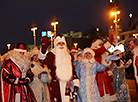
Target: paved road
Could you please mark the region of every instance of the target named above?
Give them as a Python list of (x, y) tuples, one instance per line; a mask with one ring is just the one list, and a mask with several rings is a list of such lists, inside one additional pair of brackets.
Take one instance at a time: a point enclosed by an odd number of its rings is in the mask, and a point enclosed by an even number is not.
[(138, 102), (138, 93), (136, 91), (136, 87), (135, 80), (131, 79), (126, 79), (127, 83), (128, 83), (129, 89), (131, 100), (133, 102)]

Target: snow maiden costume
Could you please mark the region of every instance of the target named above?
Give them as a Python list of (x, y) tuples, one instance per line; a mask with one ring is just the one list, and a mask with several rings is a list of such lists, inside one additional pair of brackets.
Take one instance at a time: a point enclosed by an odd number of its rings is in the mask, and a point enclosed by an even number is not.
[[(96, 80), (96, 74), (97, 72), (105, 70), (110, 63), (107, 63), (103, 61), (101, 65), (97, 62), (96, 62), (94, 57), (95, 55), (94, 51), (90, 48), (86, 48), (83, 50), (82, 57), (83, 57), (81, 61), (76, 65), (76, 69), (77, 75), (80, 81), (80, 87), (78, 91), (78, 101), (81, 102), (101, 102), (101, 98), (99, 92)], [(91, 53), (92, 57), (90, 60), (89, 60), (85, 58), (84, 59), (84, 54), (87, 52)]]
[(31, 65), (31, 70), (34, 74), (34, 78), (32, 82), (29, 84), (33, 91), (36, 98), (37, 102), (50, 102), (50, 98), (49, 91), (47, 84), (48, 82), (49, 84), (51, 80), (51, 76), (46, 65), (40, 65), (42, 64), (38, 61), (38, 57), (39, 49), (38, 51), (37, 47), (34, 47), (32, 51), (31, 52), (31, 61), (32, 59), (31, 63), (32, 67)]
[(129, 89), (128, 85), (126, 81), (125, 72), (125, 68), (128, 68), (132, 62), (131, 58), (130, 60), (129, 58), (128, 62), (124, 63), (122, 59), (121, 58), (122, 55), (120, 50), (116, 51), (115, 50), (114, 54), (120, 54), (119, 57), (120, 55), (120, 59), (116, 61), (113, 62), (110, 68), (114, 75), (113, 80), (113, 84), (112, 82), (117, 98), (118, 98), (117, 102), (123, 102), (123, 101), (127, 102), (131, 102), (129, 91)]

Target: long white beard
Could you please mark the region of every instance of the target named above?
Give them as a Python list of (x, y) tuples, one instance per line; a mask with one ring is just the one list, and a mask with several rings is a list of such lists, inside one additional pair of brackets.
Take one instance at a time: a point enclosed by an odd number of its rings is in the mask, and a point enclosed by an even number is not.
[(9, 56), (14, 63), (19, 67), (22, 72), (27, 72), (30, 67), (30, 56), (28, 52), (25, 52), (24, 55), (21, 55), (20, 52), (13, 50), (12, 50), (8, 52)]
[(69, 81), (71, 79), (72, 75), (72, 68), (71, 57), (68, 52), (67, 49), (67, 47), (62, 48), (64, 49), (59, 49), (60, 46), (56, 46), (55, 49), (55, 59), (56, 71), (56, 75), (59, 80), (64, 81)]

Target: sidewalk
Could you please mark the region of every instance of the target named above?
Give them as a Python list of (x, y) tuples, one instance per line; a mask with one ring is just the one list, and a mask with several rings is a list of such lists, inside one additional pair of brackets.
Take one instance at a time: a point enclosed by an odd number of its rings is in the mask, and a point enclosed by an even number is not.
[(131, 79), (126, 79), (127, 83), (128, 83), (129, 89), (131, 100), (131, 102), (138, 102), (138, 95), (136, 91), (136, 87), (135, 80)]

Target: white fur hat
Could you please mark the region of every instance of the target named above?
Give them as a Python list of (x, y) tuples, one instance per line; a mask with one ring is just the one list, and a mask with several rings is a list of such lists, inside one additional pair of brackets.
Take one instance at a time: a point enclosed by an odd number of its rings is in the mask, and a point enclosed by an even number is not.
[(64, 36), (57, 36), (54, 40), (54, 46), (55, 46), (60, 42), (64, 42), (66, 46), (66, 41)]
[(37, 54), (39, 53), (39, 51), (37, 47), (34, 47), (31, 52), (31, 55), (30, 56), (32, 57)]
[(90, 48), (85, 48), (82, 53), (83, 58), (85, 56), (83, 55), (87, 52), (90, 52), (94, 58), (95, 54), (95, 52)]
[(92, 41), (91, 48), (93, 49), (95, 49), (101, 46), (99, 45), (105, 43), (100, 39), (95, 39)]

